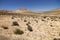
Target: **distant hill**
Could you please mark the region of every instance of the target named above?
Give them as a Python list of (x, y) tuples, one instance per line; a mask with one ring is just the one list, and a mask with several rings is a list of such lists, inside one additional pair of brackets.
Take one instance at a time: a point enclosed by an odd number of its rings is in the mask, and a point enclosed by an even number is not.
[(15, 11), (4, 10), (0, 10), (0, 14), (3, 14), (1, 13), (6, 14), (24, 14), (35, 15), (60, 15), (60, 8), (48, 11), (42, 12), (35, 12), (25, 8), (21, 8), (23, 9), (19, 9)]
[(33, 11), (23, 8), (21, 9), (19, 9), (14, 12), (18, 13), (31, 13)]

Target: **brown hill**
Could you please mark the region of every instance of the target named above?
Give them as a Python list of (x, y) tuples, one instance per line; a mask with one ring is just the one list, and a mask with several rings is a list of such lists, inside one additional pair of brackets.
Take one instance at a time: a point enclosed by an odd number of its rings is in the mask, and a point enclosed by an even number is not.
[(59, 17), (60, 13), (60, 8), (48, 11), (42, 12), (36, 12), (29, 10), (25, 8), (24, 8), (17, 10), (13, 12), (13, 11), (1, 10), (0, 9), (0, 14), (12, 14), (10, 15), (14, 14), (13, 15), (15, 14), (20, 15), (18, 14), (23, 14), (26, 15), (24, 14), (28, 15), (26, 14), (31, 15), (50, 15), (48, 16), (53, 15), (58, 15)]
[(53, 15), (60, 15), (60, 8), (52, 10), (48, 11), (42, 13), (44, 13), (48, 15), (48, 14)]

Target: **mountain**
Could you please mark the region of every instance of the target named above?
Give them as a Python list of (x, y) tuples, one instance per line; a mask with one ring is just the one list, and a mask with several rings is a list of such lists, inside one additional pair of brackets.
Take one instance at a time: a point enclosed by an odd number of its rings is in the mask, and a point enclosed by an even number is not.
[(56, 9), (50, 10), (48, 11), (43, 12), (45, 13), (60, 13), (60, 8)]
[(32, 11), (25, 8), (23, 8), (18, 10), (14, 11), (17, 13), (31, 13)]
[(6, 14), (10, 14), (8, 13), (13, 14), (23, 14), (34, 15), (60, 15), (60, 8), (52, 10), (40, 12), (35, 12), (25, 8), (20, 8), (22, 9), (19, 9), (15, 11), (4, 10), (0, 10), (0, 14), (5, 13)]

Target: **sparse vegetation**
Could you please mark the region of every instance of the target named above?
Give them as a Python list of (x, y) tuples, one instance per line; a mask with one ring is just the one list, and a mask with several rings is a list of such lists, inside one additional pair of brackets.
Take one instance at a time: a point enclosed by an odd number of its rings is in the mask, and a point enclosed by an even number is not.
[(49, 18), (46, 19), (49, 20)]
[(24, 22), (27, 22), (27, 20), (24, 20)]
[(13, 19), (14, 19), (13, 15), (12, 18)]
[(33, 31), (32, 28), (29, 24), (25, 24), (29, 27), (26, 28), (30, 31)]
[(46, 18), (46, 16), (43, 17)]
[(43, 18), (42, 21), (45, 21)]
[(49, 25), (52, 27), (53, 27), (53, 25)]
[(60, 37), (60, 33), (59, 31), (59, 35)]
[(12, 23), (14, 24), (11, 26), (19, 26), (19, 25), (16, 21)]
[(57, 40), (55, 37), (53, 40)]
[(28, 24), (31, 24), (29, 21)]
[(60, 20), (60, 17), (59, 18)]
[(55, 38), (52, 40), (60, 40), (60, 38)]
[(15, 29), (17, 30), (13, 33), (18, 34), (22, 35), (24, 32), (21, 30), (19, 29)]
[(4, 26), (1, 27), (4, 29), (8, 29), (8, 27)]
[(38, 22), (38, 20), (34, 20), (36, 21), (37, 24)]
[(55, 20), (50, 20), (53, 21)]

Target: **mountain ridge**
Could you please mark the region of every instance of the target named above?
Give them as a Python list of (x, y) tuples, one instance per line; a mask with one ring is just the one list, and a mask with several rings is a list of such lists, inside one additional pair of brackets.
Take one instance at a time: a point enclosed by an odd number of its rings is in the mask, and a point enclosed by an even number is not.
[(60, 15), (60, 8), (51, 10), (50, 11), (40, 12), (35, 12), (25, 8), (21, 8), (23, 9), (19, 9), (15, 11), (4, 10), (0, 10), (0, 15), (2, 13), (13, 14), (30, 14), (28, 15), (32, 14), (30, 15), (34, 14), (32, 15), (38, 15), (36, 14), (41, 15)]

